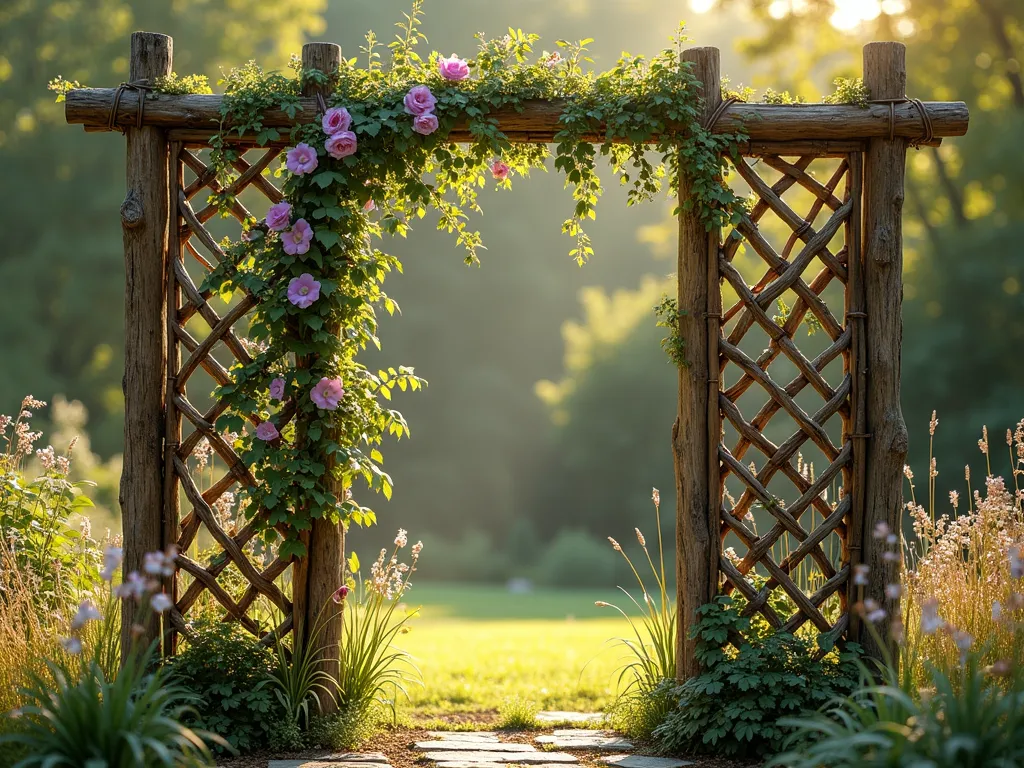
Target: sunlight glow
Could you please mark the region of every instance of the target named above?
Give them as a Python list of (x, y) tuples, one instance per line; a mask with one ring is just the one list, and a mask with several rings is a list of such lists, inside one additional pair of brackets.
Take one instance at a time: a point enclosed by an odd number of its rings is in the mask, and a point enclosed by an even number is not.
[(701, 14), (708, 12), (716, 5), (717, 0), (689, 0), (689, 6), (694, 13)]
[(768, 13), (772, 18), (777, 20), (785, 17), (789, 13), (790, 7), (790, 3), (785, 0), (775, 0), (768, 6)]
[(882, 11), (882, 2), (878, 0), (834, 0), (835, 10), (830, 19), (831, 24), (837, 29), (844, 31), (853, 30), (863, 22), (872, 20), (878, 17)]

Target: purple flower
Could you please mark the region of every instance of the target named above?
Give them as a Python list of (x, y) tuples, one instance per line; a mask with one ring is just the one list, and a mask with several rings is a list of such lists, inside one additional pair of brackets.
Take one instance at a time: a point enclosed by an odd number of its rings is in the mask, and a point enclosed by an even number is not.
[(426, 85), (420, 85), (412, 88), (404, 98), (405, 111), (409, 114), (415, 116), (428, 114), (433, 112), (437, 102), (430, 90)]
[(287, 228), (290, 222), (292, 207), (288, 202), (283, 201), (272, 206), (268, 211), (265, 219), (267, 226), (270, 230), (280, 232)]
[(310, 394), (312, 401), (320, 408), (326, 410), (336, 410), (340, 401), (344, 394), (344, 390), (340, 379), (331, 379), (324, 377), (315, 385)]
[(357, 137), (353, 132), (344, 130), (330, 136), (327, 140), (325, 146), (326, 150), (330, 156), (336, 159), (341, 159), (355, 153), (357, 149)]
[(291, 280), (287, 289), (287, 296), (289, 301), (294, 305), (302, 309), (308, 308), (319, 298), (321, 285), (319, 281), (315, 280), (311, 274), (304, 273), (298, 277)]
[(256, 430), (256, 437), (261, 440), (266, 441), (271, 441), (277, 439), (280, 435), (279, 431), (273, 423), (269, 421), (266, 421), (259, 424)]
[(454, 81), (460, 81), (470, 76), (469, 63), (453, 54), (448, 58), (441, 57), (438, 62), (438, 66), (440, 73), (444, 79)]
[(422, 135), (429, 135), (438, 129), (438, 119), (433, 113), (426, 113), (428, 114), (416, 115), (413, 120), (413, 130)]
[(500, 160), (495, 160), (492, 164), (490, 168), (494, 179), (498, 181), (503, 181), (508, 178), (510, 172), (510, 168), (507, 164)]
[(318, 165), (317, 153), (312, 147), (305, 143), (300, 143), (295, 147), (287, 152), (286, 159), (286, 166), (293, 174), (302, 175), (313, 171)]
[(278, 377), (273, 379), (269, 388), (269, 393), (271, 398), (279, 401), (283, 400), (286, 383), (284, 377)]
[(281, 238), (283, 248), (286, 254), (293, 255), (301, 255), (307, 253), (314, 233), (311, 227), (306, 220), (300, 218), (295, 223), (292, 228), (282, 233)]
[(173, 604), (170, 596), (165, 593), (161, 592), (151, 596), (151, 606), (154, 611), (158, 613), (163, 613), (173, 607)]
[(327, 135), (332, 136), (344, 131), (348, 131), (352, 121), (351, 115), (345, 107), (335, 107), (327, 110), (322, 119), (322, 126), (324, 131)]
[(333, 593), (332, 598), (335, 603), (339, 604), (343, 602), (347, 596), (349, 592), (349, 588), (343, 584)]

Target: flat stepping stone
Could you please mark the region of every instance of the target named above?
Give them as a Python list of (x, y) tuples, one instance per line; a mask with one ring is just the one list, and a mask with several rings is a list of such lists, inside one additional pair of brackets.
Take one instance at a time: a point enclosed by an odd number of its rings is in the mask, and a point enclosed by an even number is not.
[(427, 734), (432, 738), (446, 740), (469, 740), (473, 739), (486, 740), (497, 740), (498, 734), (493, 731), (428, 731)]
[[(502, 764), (491, 762), (451, 761), (436, 764), (437, 768), (507, 768), (507, 764)], [(566, 768), (567, 763), (549, 763), (531, 764), (529, 768)]]
[(484, 739), (456, 739), (418, 742), (413, 745), (415, 749), (428, 752), (441, 751), (480, 751), (484, 749), (491, 752), (537, 752), (536, 748), (529, 744), (517, 743), (503, 743), (498, 741), (496, 736), (492, 740)]
[(491, 764), (500, 763), (537, 765), (556, 764), (574, 764), (578, 762), (576, 757), (568, 753), (558, 752), (530, 751), (526, 752), (498, 751), (451, 751), (426, 752), (427, 758), (438, 763), (440, 768), (472, 768), (479, 764)]
[(621, 768), (681, 768), (695, 764), (691, 761), (687, 761), (674, 758), (668, 758), (637, 755), (610, 755), (612, 756), (601, 757), (599, 761)]
[(613, 732), (608, 730), (585, 728), (571, 728), (567, 729), (557, 729), (553, 730), (553, 736), (572, 737), (613, 736), (617, 735)]
[(543, 723), (561, 723), (565, 722), (588, 723), (598, 723), (605, 721), (605, 714), (594, 712), (589, 713), (556, 711), (542, 711), (537, 714), (536, 721)]
[(604, 735), (599, 731), (587, 732), (583, 730), (582, 734), (566, 735), (543, 735), (536, 738), (536, 742), (543, 744), (549, 744), (562, 749), (599, 750), (606, 751), (627, 751), (635, 748), (633, 743), (616, 736)]
[(382, 753), (337, 753), (310, 759), (296, 759), (274, 760), (269, 761), (268, 768), (391, 768), (388, 758)]

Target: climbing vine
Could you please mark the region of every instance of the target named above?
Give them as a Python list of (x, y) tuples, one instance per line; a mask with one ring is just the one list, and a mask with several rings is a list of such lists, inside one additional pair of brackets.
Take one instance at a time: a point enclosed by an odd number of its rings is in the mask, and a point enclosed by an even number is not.
[[(680, 56), (685, 39), (681, 29), (672, 46), (651, 59), (625, 55), (605, 73), (589, 72), (588, 41), (558, 41), (555, 51), (537, 51), (538, 36), (513, 29), (497, 40), (478, 35), (473, 58), (420, 54), (422, 1), (416, 0), (393, 42), (385, 47), (370, 32), (359, 57), (343, 61), (337, 73), (306, 70), (294, 59), (292, 76), (264, 71), (252, 62), (225, 75), (222, 127), (212, 141), (214, 165), (225, 190), (235, 175), (233, 136), (256, 135), (258, 143), (285, 142), (289, 148), (280, 170), (284, 201), (273, 205), (262, 220), (247, 222), (240, 241), (224, 244), (227, 257), (207, 278), (203, 287), (228, 298), (241, 291), (257, 300), (248, 334), (256, 346), (251, 362), (236, 365), (217, 395), (227, 406), (217, 428), (241, 435), (236, 445), (257, 481), (249, 509), (267, 509), (267, 535), (284, 532), (281, 555), (305, 553), (301, 535), (318, 517), (365, 525), (374, 522), (374, 512), (356, 502), (349, 490), (357, 479), (390, 498), (392, 481), (382, 467), (381, 443), (386, 435), (405, 437), (410, 429), (400, 413), (389, 407), (394, 391), (417, 390), (426, 383), (409, 367), (370, 371), (356, 357), (369, 343), (377, 347), (377, 312), (399, 309), (383, 289), (384, 278), (402, 264), (377, 246), (385, 234), (407, 236), (412, 222), (435, 211), (438, 228), (452, 234), (470, 264), (478, 262), (483, 245), (479, 232), (469, 226), (469, 214), (481, 212), (477, 193), (489, 182), (503, 188), (547, 162), (553, 151), (545, 144), (510, 144), (493, 115), (499, 110), (520, 110), (529, 99), (558, 100), (562, 105), (552, 162), (572, 191), (574, 206), (561, 228), (571, 239), (570, 255), (582, 265), (594, 252), (583, 225), (593, 217), (602, 188), (596, 165), (600, 155), (607, 158), (633, 204), (677, 191), (680, 174), (688, 176), (693, 193), (683, 207), (697, 210), (709, 229), (737, 221), (743, 206), (725, 183), (724, 159), (743, 136), (711, 133), (701, 125), (700, 84)], [(329, 93), (316, 117), (284, 131), (262, 124), (266, 109), (281, 109), (298, 120), (304, 86), (315, 84)], [(456, 145), (448, 139), (457, 125), (472, 141)], [(604, 125), (603, 141), (595, 145), (587, 138)], [(175, 77), (171, 87), (206, 86)], [(232, 201), (223, 193), (217, 201), (226, 209)], [(250, 435), (242, 427), (248, 422), (257, 425)]]

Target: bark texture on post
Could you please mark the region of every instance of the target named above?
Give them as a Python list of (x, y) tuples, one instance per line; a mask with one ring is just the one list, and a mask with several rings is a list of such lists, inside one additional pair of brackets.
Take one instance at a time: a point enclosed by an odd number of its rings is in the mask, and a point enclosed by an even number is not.
[[(884, 523), (895, 532), (901, 528), (903, 471), (908, 439), (900, 404), (902, 269), (902, 215), (907, 140), (899, 137), (871, 139), (865, 159), (864, 238), (864, 285), (867, 329), (866, 348), (868, 379), (866, 408), (868, 439), (864, 510), (862, 562), (868, 566), (869, 585), (863, 589), (863, 597), (872, 597), (889, 609), (889, 616), (898, 615), (898, 601), (885, 601), (885, 584), (898, 581), (898, 564), (884, 560), (886, 545), (871, 535), (877, 523)], [(894, 42), (869, 43), (863, 50), (864, 81), (873, 100), (900, 99), (905, 96), (906, 78), (905, 45)], [(860, 638), (868, 652), (877, 657), (881, 650), (861, 625)], [(882, 638), (889, 639), (890, 618), (876, 625)]]
[[(679, 247), (677, 265), (679, 328), (688, 364), (678, 371), (678, 413), (672, 435), (677, 499), (676, 534), (677, 604), (677, 676), (682, 680), (696, 674), (695, 644), (688, 636), (698, 607), (710, 601), (717, 589), (718, 509), (711, 505), (710, 469), (709, 384), (708, 366), (709, 344), (708, 320), (710, 283), (717, 292), (717, 281), (709, 280), (709, 261), (713, 247), (718, 241), (719, 231), (707, 232), (698, 210), (679, 211)], [(693, 63), (693, 73), (703, 84), (703, 115), (706, 120), (720, 104), (720, 56), (717, 48), (704, 47), (685, 50), (682, 59)], [(690, 180), (680, 177), (679, 196), (680, 206), (691, 196)]]
[[(325, 623), (322, 633), (317, 641), (322, 647), (322, 668), (334, 678), (340, 671), (340, 645), (342, 634), (342, 613), (331, 601), (332, 594), (341, 585), (344, 571), (344, 529), (341, 524), (322, 519), (314, 520), (307, 539), (307, 559), (296, 563), (293, 600), (296, 629), (300, 628), (302, 636), (306, 641), (322, 610)], [(302, 50), (302, 64), (304, 69), (315, 69), (331, 75), (338, 70), (341, 62), (341, 48), (337, 44), (317, 42), (305, 44)], [(331, 86), (308, 82), (303, 89), (303, 96), (315, 96), (318, 92), (326, 99), (331, 94)], [(334, 711), (337, 705), (329, 696), (321, 698), (321, 710), (326, 713)], [(340, 499), (345, 491), (341, 482), (334, 482), (332, 490)], [(333, 465), (333, 457), (322, 457), (329, 472)], [(331, 330), (336, 333), (340, 330), (336, 327)]]
[[(125, 258), (125, 367), (123, 387), (125, 397), (124, 458), (119, 497), (123, 521), (124, 573), (142, 569), (144, 553), (165, 548), (162, 467), (164, 459), (162, 445), (166, 355), (165, 259), (168, 234), (168, 173), (167, 142), (162, 127), (127, 128), (127, 193), (121, 212)], [(153, 82), (156, 78), (172, 72), (172, 38), (161, 34), (134, 32), (131, 38), (129, 82)], [(146, 645), (160, 636), (159, 622), (147, 607), (124, 601), (122, 617), (122, 647), (127, 649), (135, 641)], [(144, 619), (143, 630), (136, 635), (134, 629), (137, 619)]]

